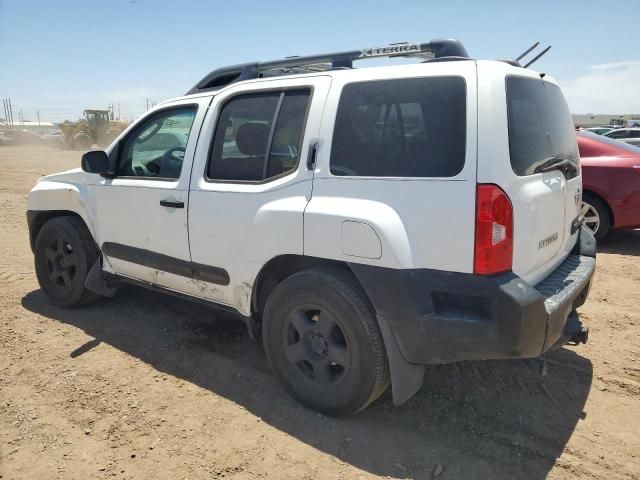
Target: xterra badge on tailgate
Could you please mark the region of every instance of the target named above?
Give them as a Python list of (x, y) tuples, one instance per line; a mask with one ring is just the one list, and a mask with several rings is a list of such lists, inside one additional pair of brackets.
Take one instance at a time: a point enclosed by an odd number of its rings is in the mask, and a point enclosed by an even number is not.
[(548, 246), (552, 243), (556, 241), (558, 238), (558, 234), (557, 232), (539, 241), (539, 245), (538, 248), (539, 250)]

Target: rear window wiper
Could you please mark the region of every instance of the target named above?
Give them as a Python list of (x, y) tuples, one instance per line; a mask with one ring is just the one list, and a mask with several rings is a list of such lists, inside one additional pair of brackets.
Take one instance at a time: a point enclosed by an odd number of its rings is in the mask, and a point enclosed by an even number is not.
[(577, 172), (577, 165), (569, 159), (555, 156), (547, 159), (542, 163), (535, 167), (533, 174), (537, 173), (546, 172), (554, 170), (559, 170), (563, 172), (568, 172), (570, 171), (574, 173)]

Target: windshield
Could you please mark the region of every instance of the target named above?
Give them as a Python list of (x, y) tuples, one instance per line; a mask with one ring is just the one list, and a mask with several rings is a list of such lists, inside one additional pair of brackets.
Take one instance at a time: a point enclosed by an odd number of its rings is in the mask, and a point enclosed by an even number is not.
[(87, 111), (86, 115), (88, 121), (91, 121), (104, 122), (108, 121), (108, 112), (97, 112)]
[[(539, 79), (523, 77), (509, 76), (506, 81), (510, 157), (513, 170), (519, 176), (533, 175), (537, 167), (552, 158), (566, 159), (578, 166), (579, 161), (578, 150), (573, 123), (566, 103), (561, 91), (557, 86)], [(577, 167), (572, 176), (578, 175)]]

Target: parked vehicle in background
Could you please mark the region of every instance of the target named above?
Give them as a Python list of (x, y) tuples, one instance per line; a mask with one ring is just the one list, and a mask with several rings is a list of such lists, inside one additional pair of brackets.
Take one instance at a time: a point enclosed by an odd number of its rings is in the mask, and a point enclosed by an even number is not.
[(628, 143), (637, 147), (640, 146), (640, 128), (617, 128), (609, 132), (602, 134), (610, 138), (613, 138), (622, 142)]
[(44, 135), (44, 138), (49, 146), (56, 148), (63, 148), (65, 144), (64, 134), (59, 130), (51, 131)]
[(640, 128), (618, 128), (620, 129), (615, 129), (602, 135), (607, 137), (629, 143), (636, 146), (640, 146)]
[(602, 240), (611, 229), (636, 228), (640, 227), (640, 148), (592, 132), (582, 131), (577, 134), (581, 160), (583, 183), (583, 205), (581, 213), (586, 227), (590, 229), (598, 240)]
[(6, 146), (14, 144), (15, 142), (10, 130), (0, 130), (0, 146)]
[(2, 130), (0, 133), (0, 145), (8, 146), (13, 145), (42, 145), (46, 144), (45, 138), (36, 132), (24, 129), (14, 128), (7, 130)]
[(581, 130), (588, 131), (595, 133), (599, 135), (602, 135), (611, 131), (615, 129), (614, 128), (608, 127), (592, 127), (588, 128), (581, 129)]

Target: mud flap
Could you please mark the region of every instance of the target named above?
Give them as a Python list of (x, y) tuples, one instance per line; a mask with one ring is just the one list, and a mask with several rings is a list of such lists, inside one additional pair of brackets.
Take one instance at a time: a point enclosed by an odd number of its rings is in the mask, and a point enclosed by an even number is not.
[(85, 287), (90, 291), (102, 296), (110, 298), (114, 296), (118, 288), (117, 280), (104, 273), (102, 269), (102, 256), (100, 255), (90, 270), (85, 280)]
[(591, 232), (583, 225), (580, 230), (578, 238), (574, 247), (571, 253), (575, 255), (581, 255), (596, 258), (597, 244), (595, 238)]
[(246, 326), (249, 338), (254, 341), (260, 339), (262, 334), (262, 324), (260, 320), (254, 315), (250, 317), (242, 316)]
[(422, 387), (425, 369), (424, 365), (409, 364), (403, 357), (394, 335), (385, 317), (379, 314), (376, 315), (384, 343), (387, 355), (391, 377), (392, 391), (392, 396), (394, 405), (401, 405), (411, 398)]

